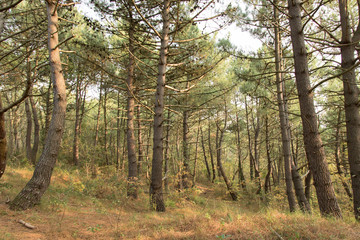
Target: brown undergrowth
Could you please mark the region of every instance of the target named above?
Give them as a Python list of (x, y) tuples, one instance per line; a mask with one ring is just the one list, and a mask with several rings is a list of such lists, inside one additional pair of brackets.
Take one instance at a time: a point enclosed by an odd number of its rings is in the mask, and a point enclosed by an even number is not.
[[(125, 190), (126, 182), (123, 176), (109, 173), (107, 169), (101, 170), (97, 179), (93, 179), (85, 174), (77, 171), (55, 171), (50, 189), (45, 195), (40, 205), (32, 209), (21, 212), (10, 211), (6, 202), (13, 198), (31, 176), (31, 169), (9, 167), (0, 182), (0, 239), (355, 239), (360, 239), (360, 229), (358, 224), (348, 220), (323, 219), (316, 214), (311, 216), (298, 213), (291, 214), (269, 208), (251, 206), (251, 199), (243, 199), (237, 202), (232, 202), (217, 194), (215, 189), (202, 185), (185, 192), (171, 192), (166, 195), (167, 212), (163, 213), (157, 213), (149, 210), (146, 183), (139, 189), (139, 199), (135, 200), (127, 199)], [(31, 230), (18, 223), (20, 219), (37, 227)], [(254, 205), (260, 205), (254, 200)]]

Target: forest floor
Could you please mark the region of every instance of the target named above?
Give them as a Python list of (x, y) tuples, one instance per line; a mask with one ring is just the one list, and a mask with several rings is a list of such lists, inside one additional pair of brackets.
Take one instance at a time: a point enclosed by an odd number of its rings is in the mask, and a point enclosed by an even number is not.
[[(355, 239), (360, 239), (360, 227), (349, 215), (342, 220), (320, 218), (319, 214), (307, 215), (298, 212), (290, 214), (286, 212), (286, 205), (283, 199), (273, 200), (281, 209), (275, 210), (274, 206), (266, 205), (256, 198), (240, 197), (240, 201), (233, 202), (226, 198), (226, 193), (221, 186), (210, 187), (201, 184), (188, 191), (182, 192), (173, 191), (166, 195), (166, 201), (167, 209), (165, 213), (159, 213), (149, 210), (148, 197), (145, 184), (139, 189), (139, 200), (133, 200), (126, 198), (126, 182), (123, 177), (110, 174), (104, 170), (95, 180), (85, 173), (55, 169), (51, 186), (44, 196), (40, 205), (32, 209), (24, 211), (10, 211), (6, 202), (13, 199), (31, 177), (32, 172), (31, 168), (22, 168), (8, 167), (0, 183), (0, 239), (148, 239)], [(29, 229), (18, 222), (22, 220), (34, 226), (36, 229)]]

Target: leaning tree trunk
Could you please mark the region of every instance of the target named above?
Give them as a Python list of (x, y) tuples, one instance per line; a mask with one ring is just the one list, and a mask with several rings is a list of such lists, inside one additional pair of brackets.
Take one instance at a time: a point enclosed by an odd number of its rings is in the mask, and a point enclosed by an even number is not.
[[(343, 81), (345, 106), (346, 126), (348, 153), (348, 159), (350, 167), (350, 172), (352, 184), (353, 196), (353, 202), (354, 212), (356, 220), (360, 221), (360, 126), (359, 101), (359, 90), (357, 86), (357, 82), (354, 68), (355, 60), (354, 52), (355, 50), (355, 46), (360, 39), (360, 23), (352, 38), (351, 33), (351, 29), (349, 21), (348, 2), (347, 0), (339, 0), (340, 19), (342, 32), (341, 49), (341, 66), (344, 72), (342, 75)], [(360, 7), (359, 0), (358, 2), (358, 8)]]
[(155, 97), (155, 108), (154, 125), (153, 148), (153, 152), (152, 169), (150, 189), (150, 205), (152, 209), (156, 209), (156, 211), (161, 212), (165, 212), (165, 206), (163, 198), (162, 185), (162, 179), (163, 147), (163, 122), (164, 100), (164, 95), (166, 75), (167, 58), (169, 39), (169, 32), (170, 22), (169, 18), (170, 6), (170, 0), (164, 0), (162, 8), (162, 16), (163, 26), (161, 40), (160, 58), (159, 60), (157, 86)]
[(58, 43), (58, 28), (57, 1), (49, 0), (47, 2), (48, 30), (48, 38), (49, 60), (51, 71), (51, 76), (54, 88), (54, 106), (52, 118), (47, 135), (43, 152), (36, 166), (32, 178), (22, 190), (10, 204), (10, 208), (13, 210), (25, 210), (39, 204), (42, 196), (44, 194), (50, 183), (52, 172), (56, 162), (64, 129), (64, 125), (66, 109), (66, 90), (65, 81), (63, 76)]
[(316, 190), (320, 211), (322, 215), (329, 215), (340, 218), (342, 217), (341, 211), (336, 198), (330, 175), (323, 145), (318, 129), (317, 122), (317, 117), (314, 104), (313, 95), (311, 89), (307, 58), (307, 53), (304, 38), (303, 26), (301, 20), (301, 4), (299, 0), (288, 0), (289, 17), (295, 66), (295, 74), (302, 120), (304, 141), (306, 154), (309, 159), (310, 164), (310, 168), (313, 174), (314, 183)]

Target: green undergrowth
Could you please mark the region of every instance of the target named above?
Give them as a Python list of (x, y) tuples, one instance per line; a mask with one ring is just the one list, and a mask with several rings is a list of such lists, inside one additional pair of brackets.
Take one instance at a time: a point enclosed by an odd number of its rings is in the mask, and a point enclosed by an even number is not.
[[(231, 201), (222, 183), (218, 182), (214, 184), (200, 183), (193, 188), (182, 191), (176, 191), (171, 185), (169, 190), (164, 193), (167, 210), (164, 214), (149, 210), (148, 182), (145, 178), (141, 179), (138, 191), (138, 199), (134, 200), (126, 198), (126, 176), (108, 167), (98, 169), (96, 178), (87, 172), (78, 170), (74, 168), (57, 167), (54, 171), (51, 185), (43, 197), (40, 205), (31, 210), (15, 214), (7, 208), (4, 202), (13, 199), (30, 178), (34, 169), (30, 166), (9, 166), (0, 182), (0, 189), (1, 199), (0, 220), (15, 216), (20, 217), (38, 226), (49, 229), (49, 223), (54, 230), (40, 231), (39, 233), (43, 238), (82, 239), (360, 239), (360, 231), (359, 226), (353, 219), (351, 214), (345, 207), (343, 220), (328, 218), (322, 218), (315, 207), (312, 215), (304, 214), (299, 211), (292, 213), (288, 212), (284, 192), (279, 188), (273, 188), (271, 194), (256, 195), (256, 186), (248, 185), (247, 191), (239, 190), (239, 198), (237, 202)], [(15, 233), (11, 232), (11, 236), (2, 239), (22, 239)], [(0, 230), (4, 232), (10, 231), (6, 226), (0, 226)]]

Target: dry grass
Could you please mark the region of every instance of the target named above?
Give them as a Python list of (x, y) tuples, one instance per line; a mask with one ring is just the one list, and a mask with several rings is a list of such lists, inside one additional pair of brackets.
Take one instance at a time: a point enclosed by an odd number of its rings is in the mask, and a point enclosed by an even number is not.
[[(202, 186), (185, 193), (174, 192), (167, 195), (167, 213), (158, 213), (148, 210), (148, 195), (141, 190), (137, 201), (125, 198), (125, 184), (116, 183), (123, 180), (122, 176), (101, 180), (91, 180), (79, 173), (55, 172), (52, 186), (45, 195), (41, 204), (33, 209), (21, 212), (10, 211), (5, 203), (8, 198), (12, 199), (31, 176), (31, 171), (27, 169), (18, 169), (8, 168), (4, 178), (0, 180), (0, 230), (1, 234), (0, 239), (144, 239), (282, 239), (360, 239), (360, 229), (358, 224), (353, 222), (321, 218), (317, 215), (309, 216), (299, 213), (291, 214), (270, 209), (249, 207), (241, 201), (235, 203), (219, 198), (215, 190)], [(21, 219), (37, 227), (33, 231), (26, 228), (17, 222)], [(110, 176), (108, 174), (99, 177)]]

